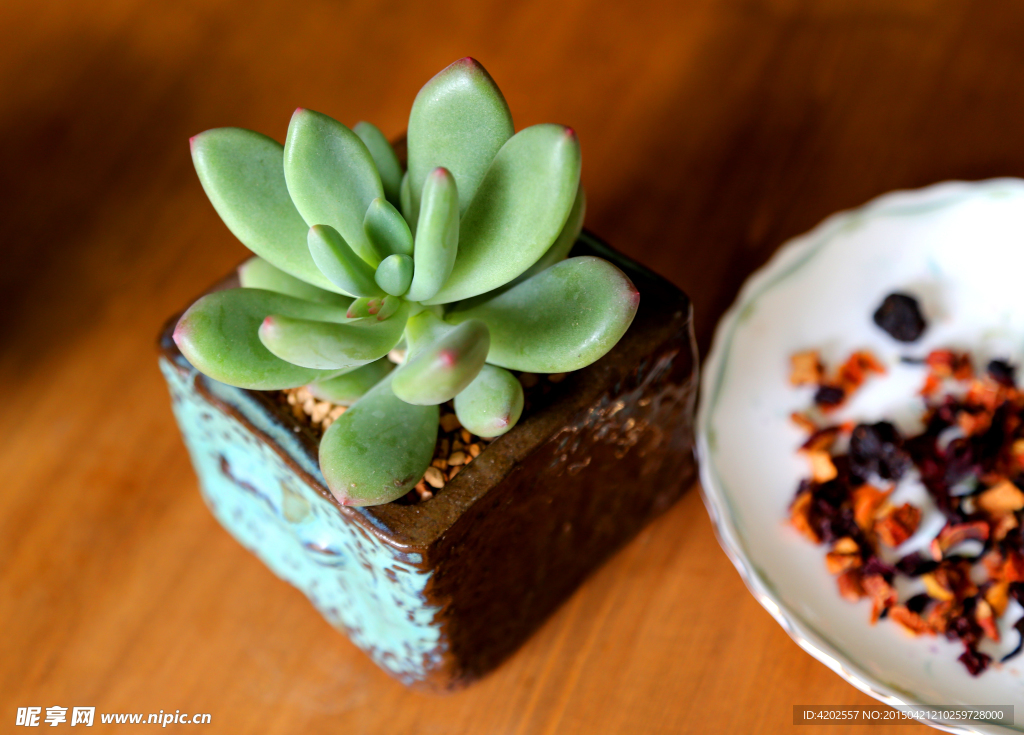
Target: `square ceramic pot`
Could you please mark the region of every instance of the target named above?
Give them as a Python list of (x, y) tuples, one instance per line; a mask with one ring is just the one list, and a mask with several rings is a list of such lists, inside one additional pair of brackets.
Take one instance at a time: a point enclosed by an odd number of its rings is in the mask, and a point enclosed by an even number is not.
[(203, 499), (225, 529), (283, 579), (301, 590), (332, 625), (343, 631), (382, 668), (406, 684), (433, 690), (455, 689), (483, 676), (511, 654), (600, 564), (679, 498), (694, 479), (693, 422), (697, 372), (690, 303), (685, 294), (584, 232), (572, 253), (603, 256), (624, 270), (642, 294), (637, 316), (624, 337), (610, 353), (589, 367), (570, 374), (532, 407), (513, 430), (497, 439), (433, 498), (418, 504), (393, 503), (372, 507), (342, 507), (331, 495), (317, 466), (317, 437), (268, 394), (231, 387), (198, 374), (177, 350), (170, 337), (176, 318), (162, 332), (160, 365), (172, 395), (173, 409), (197, 473)]

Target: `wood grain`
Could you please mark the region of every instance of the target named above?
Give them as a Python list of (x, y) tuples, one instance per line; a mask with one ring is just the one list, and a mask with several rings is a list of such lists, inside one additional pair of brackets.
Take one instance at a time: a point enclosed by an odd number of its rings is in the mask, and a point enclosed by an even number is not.
[[(299, 593), (278, 580), (216, 525), (200, 500), (156, 367), (153, 340), (161, 321), (243, 258), (244, 250), (218, 221), (191, 169), (186, 138), (206, 128), (235, 124), (282, 137), (292, 108), (302, 104), (352, 124), (363, 117), (397, 135), (418, 87), (443, 65), (466, 54), (480, 58), (505, 91), (519, 127), (548, 120), (572, 124), (583, 143), (589, 227), (689, 291), (695, 303), (701, 348), (744, 278), (782, 243), (831, 213), (891, 189), (924, 185), (942, 179), (1024, 174), (1024, 7), (1011, 2), (794, 0), (616, 3), (586, 0), (404, 4), (380, 1), (299, 3), (9, 0), (0, 7), (0, 223), (0, 478), (0, 721), (6, 731), (18, 706), (94, 706), (106, 712), (209, 711), (208, 732), (576, 733), (789, 732), (794, 704), (857, 704), (871, 701), (801, 651), (751, 598), (719, 547), (695, 491), (600, 570), (511, 661), (475, 688), (443, 699), (407, 693), (322, 621)], [(855, 727), (814, 727), (809, 732), (861, 732)]]

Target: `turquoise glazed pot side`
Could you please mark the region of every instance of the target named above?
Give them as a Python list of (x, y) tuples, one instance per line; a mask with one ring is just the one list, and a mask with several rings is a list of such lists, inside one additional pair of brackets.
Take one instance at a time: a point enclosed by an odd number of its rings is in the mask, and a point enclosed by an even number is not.
[[(427, 603), (423, 593), (432, 573), (419, 568), (421, 554), (401, 551), (384, 543), (360, 524), (352, 522), (310, 480), (323, 484), (313, 460), (305, 454), (296, 435), (286, 426), (277, 422), (245, 392), (205, 378), (188, 365), (175, 364), (164, 354), (159, 363), (171, 393), (173, 410), (197, 474), (203, 498), (215, 517), (243, 546), (258, 556), (275, 574), (303, 592), (331, 625), (343, 631), (381, 667), (407, 685), (424, 679), (442, 663), (444, 651), (439, 627), (432, 623), (438, 608)], [(287, 450), (301, 467), (285, 460), (258, 432)], [(216, 405), (223, 401), (230, 410)]]

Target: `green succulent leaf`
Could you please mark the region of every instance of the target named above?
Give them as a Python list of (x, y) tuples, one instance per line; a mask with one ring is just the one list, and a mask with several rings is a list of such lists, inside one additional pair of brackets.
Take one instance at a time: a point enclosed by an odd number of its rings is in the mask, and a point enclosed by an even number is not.
[(439, 412), (437, 406), (412, 405), (399, 399), (391, 389), (392, 373), (376, 385), (330, 426), (321, 441), (319, 457), (321, 470), (332, 493), (344, 505), (363, 506), (387, 503), (404, 495), (421, 479), (432, 458), (437, 439)]
[(258, 330), (259, 339), (269, 351), (283, 360), (308, 368), (342, 371), (361, 366), (385, 356), (401, 340), (408, 312), (407, 306), (388, 319), (381, 321), (374, 317), (335, 323), (272, 314), (265, 318)]
[(510, 285), (516, 285), (566, 258), (579, 236), (582, 230), (586, 209), (586, 196), (582, 185), (580, 185), (568, 217), (562, 229), (552, 245), (548, 249), (541, 258), (522, 274), (512, 281)]
[(393, 254), (384, 259), (378, 267), (375, 273), (375, 281), (379, 287), (392, 296), (401, 296), (407, 292), (413, 277), (414, 262), (410, 256), (402, 254)]
[(363, 297), (355, 300), (349, 307), (347, 313), (348, 318), (353, 319), (374, 316), (380, 321), (387, 319), (399, 310), (403, 302), (400, 298), (389, 295), (381, 297)]
[(581, 184), (578, 190), (575, 202), (569, 216), (562, 230), (552, 245), (539, 260), (522, 274), (508, 283), (493, 290), (460, 302), (455, 308), (460, 310), (464, 310), (489, 300), (537, 274), (555, 263), (565, 259), (581, 233), (585, 214), (585, 193)]
[(371, 203), (366, 212), (363, 224), (366, 235), (376, 250), (383, 257), (393, 254), (413, 255), (413, 237), (408, 224), (405, 219), (397, 209), (384, 198), (378, 198)]
[(308, 226), (324, 224), (333, 227), (362, 259), (376, 267), (381, 258), (367, 238), (363, 228), (364, 215), (373, 200), (384, 195), (381, 180), (370, 153), (358, 136), (341, 123), (321, 113), (298, 108), (292, 116), (284, 148), (284, 173), (289, 195)]
[(403, 176), (400, 188), (400, 209), (411, 229), (414, 232), (416, 228), (416, 215), (419, 213), (413, 210), (410, 180), (408, 170)]
[(433, 344), (455, 327), (445, 322), (438, 314), (430, 310), (425, 310), (409, 318), (406, 326), (405, 335), (410, 355), (414, 355)]
[(439, 167), (446, 167), (454, 177), (461, 195), (461, 211), (465, 212), (497, 152), (513, 134), (514, 130), (508, 105), (497, 86), (482, 65), (468, 57), (455, 62), (434, 76), (419, 92), (412, 106), (407, 132), (411, 206), (406, 212), (418, 210), (423, 187), (430, 172)]
[(524, 392), (518, 379), (508, 371), (490, 364), (485, 364), (475, 379), (461, 392), (455, 398), (455, 410), (461, 424), (472, 433), (482, 437), (495, 437), (505, 433), (515, 426), (521, 415), (524, 405)]
[(315, 225), (309, 228), (307, 240), (309, 250), (316, 265), (338, 289), (357, 297), (381, 295), (381, 289), (376, 285), (374, 268), (356, 254), (339, 232), (329, 225)]
[(414, 248), (415, 267), (414, 274), (407, 298), (413, 301), (423, 301), (434, 297), (449, 278), (455, 262), (459, 245), (459, 196), (455, 180), (447, 169), (440, 167), (433, 170), (426, 180), (423, 191)]
[(362, 140), (372, 157), (381, 180), (382, 186), (387, 200), (397, 207), (399, 203), (399, 193), (403, 172), (398, 158), (391, 144), (380, 130), (371, 123), (363, 121), (357, 123), (353, 128), (353, 132)]
[(569, 217), (579, 184), (580, 172), (580, 153), (578, 139), (571, 129), (550, 123), (525, 128), (507, 141), (496, 156), (460, 224), (458, 254), (450, 277), (440, 291), (424, 303), (447, 303), (468, 298), (497, 288), (518, 276), (539, 260), (555, 241)]
[(393, 370), (394, 366), (387, 358), (382, 358), (339, 376), (310, 384), (307, 388), (316, 398), (345, 406), (350, 406)]
[(258, 333), (261, 324), (270, 314), (281, 314), (293, 318), (339, 322), (346, 320), (344, 307), (316, 303), (262, 289), (240, 288), (210, 293), (196, 301), (180, 319), (173, 333), (174, 340), (182, 353), (197, 370), (214, 379), (230, 385), (253, 390), (270, 390), (297, 387), (315, 380), (335, 376), (339, 370), (321, 370), (298, 366), (274, 356), (261, 342)]
[(396, 395), (404, 401), (419, 405), (436, 405), (452, 399), (470, 384), (483, 367), (488, 353), (489, 337), (486, 325), (478, 320), (468, 320), (449, 330), (430, 345), (413, 352), (403, 365), (395, 371), (392, 386)]
[(639, 302), (639, 294), (629, 278), (611, 263), (597, 257), (585, 256), (562, 261), (490, 300), (465, 310), (448, 313), (446, 320), (453, 323), (479, 319), (487, 324), (491, 338), (487, 362), (509, 369), (543, 373), (564, 372), (583, 368), (606, 354), (621, 338), (634, 318)]
[(190, 143), (193, 162), (202, 185), (215, 209), (233, 234), (249, 249), (283, 271), (304, 281), (331, 291), (337, 290), (316, 267), (306, 246), (306, 232), (308, 228), (289, 196), (283, 169), (283, 147), (271, 138), (252, 131), (236, 128), (219, 128), (200, 133), (192, 138)]
[(239, 280), (242, 287), (264, 289), (306, 300), (347, 308), (353, 299), (337, 293), (321, 289), (286, 273), (258, 256), (254, 256), (238, 267)]

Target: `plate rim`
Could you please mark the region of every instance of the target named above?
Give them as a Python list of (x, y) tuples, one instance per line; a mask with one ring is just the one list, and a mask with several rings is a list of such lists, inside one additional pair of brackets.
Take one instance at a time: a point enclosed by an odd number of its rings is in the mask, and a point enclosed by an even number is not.
[[(711, 346), (702, 366), (700, 397), (697, 415), (696, 449), (699, 465), (700, 495), (711, 520), (717, 541), (756, 600), (800, 647), (860, 691), (888, 705), (927, 705), (936, 703), (919, 701), (908, 692), (900, 692), (871, 675), (803, 621), (779, 599), (747, 555), (730, 512), (729, 503), (713, 469), (711, 446), (713, 435), (710, 425), (734, 331), (746, 307), (783, 272), (799, 265), (848, 225), (869, 218), (895, 214), (897, 209), (926, 207), (925, 212), (950, 206), (980, 193), (996, 193), (1009, 189), (1024, 195), (1024, 179), (1009, 176), (976, 181), (950, 180), (915, 189), (901, 189), (877, 196), (861, 206), (833, 213), (810, 230), (783, 243), (764, 265), (747, 277), (733, 302), (716, 325)], [(982, 733), (986, 735), (1007, 735), (1022, 731), (988, 723), (967, 726), (947, 721), (929, 722), (923, 723), (951, 733)]]

